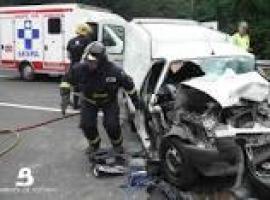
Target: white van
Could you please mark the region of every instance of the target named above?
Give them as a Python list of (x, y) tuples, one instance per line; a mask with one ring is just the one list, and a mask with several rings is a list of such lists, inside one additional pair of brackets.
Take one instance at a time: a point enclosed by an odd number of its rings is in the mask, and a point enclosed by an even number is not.
[(75, 27), (80, 23), (87, 23), (91, 25), (94, 31), (93, 39), (104, 42), (107, 47), (107, 51), (111, 59), (118, 62), (122, 62), (126, 22), (123, 18), (104, 9), (77, 4), (57, 4), (55, 5), (40, 5), (26, 6), (4, 7), (0, 7), (0, 62), (1, 68), (11, 70), (18, 70), (22, 78), (27, 80), (32, 79), (34, 74), (49, 74), (54, 75), (63, 74), (69, 64), (69, 60), (67, 55), (66, 48), (68, 42), (74, 35)]
[[(217, 59), (221, 64), (228, 60), (236, 60), (235, 62), (242, 62), (242, 59), (248, 60), (247, 69), (249, 69), (249, 65), (255, 67), (255, 60), (254, 55), (250, 54), (234, 45), (230, 41), (230, 37), (226, 34), (206, 27), (195, 21), (171, 19), (135, 19), (129, 23), (126, 29), (126, 39), (124, 59), (124, 65), (125, 71), (133, 77), (136, 87), (139, 92), (139, 96), (144, 108), (136, 120), (132, 126), (139, 135), (145, 148), (149, 150), (150, 146), (154, 144), (157, 134), (154, 130), (159, 130), (155, 126), (155, 124), (159, 126), (165, 124), (165, 121), (156, 121), (156, 110), (158, 110), (158, 115), (163, 116), (162, 110), (157, 103), (158, 96), (161, 89), (164, 84), (171, 65), (182, 63), (184, 61), (192, 61), (200, 65), (200, 64)], [(128, 109), (131, 113), (133, 109), (131, 103), (128, 101)], [(213, 71), (220, 64), (217, 62), (217, 66), (212, 66)], [(218, 91), (222, 93), (224, 88), (220, 87)], [(204, 86), (205, 82), (199, 83), (198, 85)], [(230, 85), (228, 81), (227, 86)]]
[(124, 67), (126, 71), (132, 75), (136, 83), (137, 89), (140, 89), (145, 75), (157, 61), (164, 60), (164, 64), (168, 65), (172, 60), (177, 59), (190, 58), (215, 55), (217, 56), (232, 55), (237, 54), (244, 55), (249, 54), (233, 45), (230, 41), (230, 36), (219, 31), (208, 28), (198, 22), (192, 20), (170, 19), (151, 19), (135, 19), (129, 23), (126, 29), (126, 39), (124, 59)]

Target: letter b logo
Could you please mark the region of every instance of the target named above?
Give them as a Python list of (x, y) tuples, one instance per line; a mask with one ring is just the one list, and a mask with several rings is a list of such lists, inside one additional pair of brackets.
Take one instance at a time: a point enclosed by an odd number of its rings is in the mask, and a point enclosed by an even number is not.
[(31, 170), (32, 169), (24, 167), (26, 168), (21, 168), (19, 171), (17, 178), (18, 181), (15, 183), (16, 187), (29, 187), (33, 185), (34, 183), (34, 176), (33, 178)]

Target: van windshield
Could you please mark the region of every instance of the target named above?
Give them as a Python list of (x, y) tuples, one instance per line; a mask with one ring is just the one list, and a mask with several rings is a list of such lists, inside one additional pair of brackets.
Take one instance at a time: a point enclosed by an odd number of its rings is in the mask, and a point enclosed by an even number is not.
[(222, 76), (226, 71), (231, 70), (235, 73), (237, 74), (241, 74), (253, 71), (255, 71), (255, 59), (251, 57), (243, 56), (238, 56), (234, 57), (214, 58), (209, 58), (202, 61), (200, 66), (203, 71), (204, 71), (206, 75), (211, 75)]

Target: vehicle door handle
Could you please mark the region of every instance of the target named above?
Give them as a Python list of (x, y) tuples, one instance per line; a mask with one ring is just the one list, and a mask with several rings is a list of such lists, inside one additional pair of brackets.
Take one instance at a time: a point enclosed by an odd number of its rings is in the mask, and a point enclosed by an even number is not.
[(44, 45), (44, 50), (47, 51), (48, 49), (48, 45)]

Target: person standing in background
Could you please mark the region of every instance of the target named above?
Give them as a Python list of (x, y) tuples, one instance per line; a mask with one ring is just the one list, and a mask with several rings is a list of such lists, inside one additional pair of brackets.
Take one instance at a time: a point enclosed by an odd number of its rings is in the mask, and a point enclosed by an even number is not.
[[(75, 32), (77, 36), (73, 38), (68, 42), (67, 49), (70, 60), (70, 66), (68, 71), (66, 75), (64, 76), (63, 81), (65, 81), (66, 80), (69, 73), (73, 73), (75, 64), (80, 62), (81, 60), (82, 55), (87, 45), (88, 46), (92, 41), (91, 36), (92, 32), (93, 32), (91, 27), (87, 24), (79, 24), (76, 28)], [(73, 96), (73, 108), (78, 110), (79, 106), (79, 96), (77, 95), (80, 92), (79, 86), (77, 85), (73, 85), (73, 90), (76, 94), (74, 95)]]
[(241, 23), (240, 21), (238, 28), (238, 32), (237, 32), (232, 36), (232, 40), (233, 44), (234, 44), (240, 48), (246, 50), (246, 51), (251, 52), (252, 50), (250, 47), (250, 37), (248, 33), (249, 30), (248, 23), (244, 21), (242, 21)]

